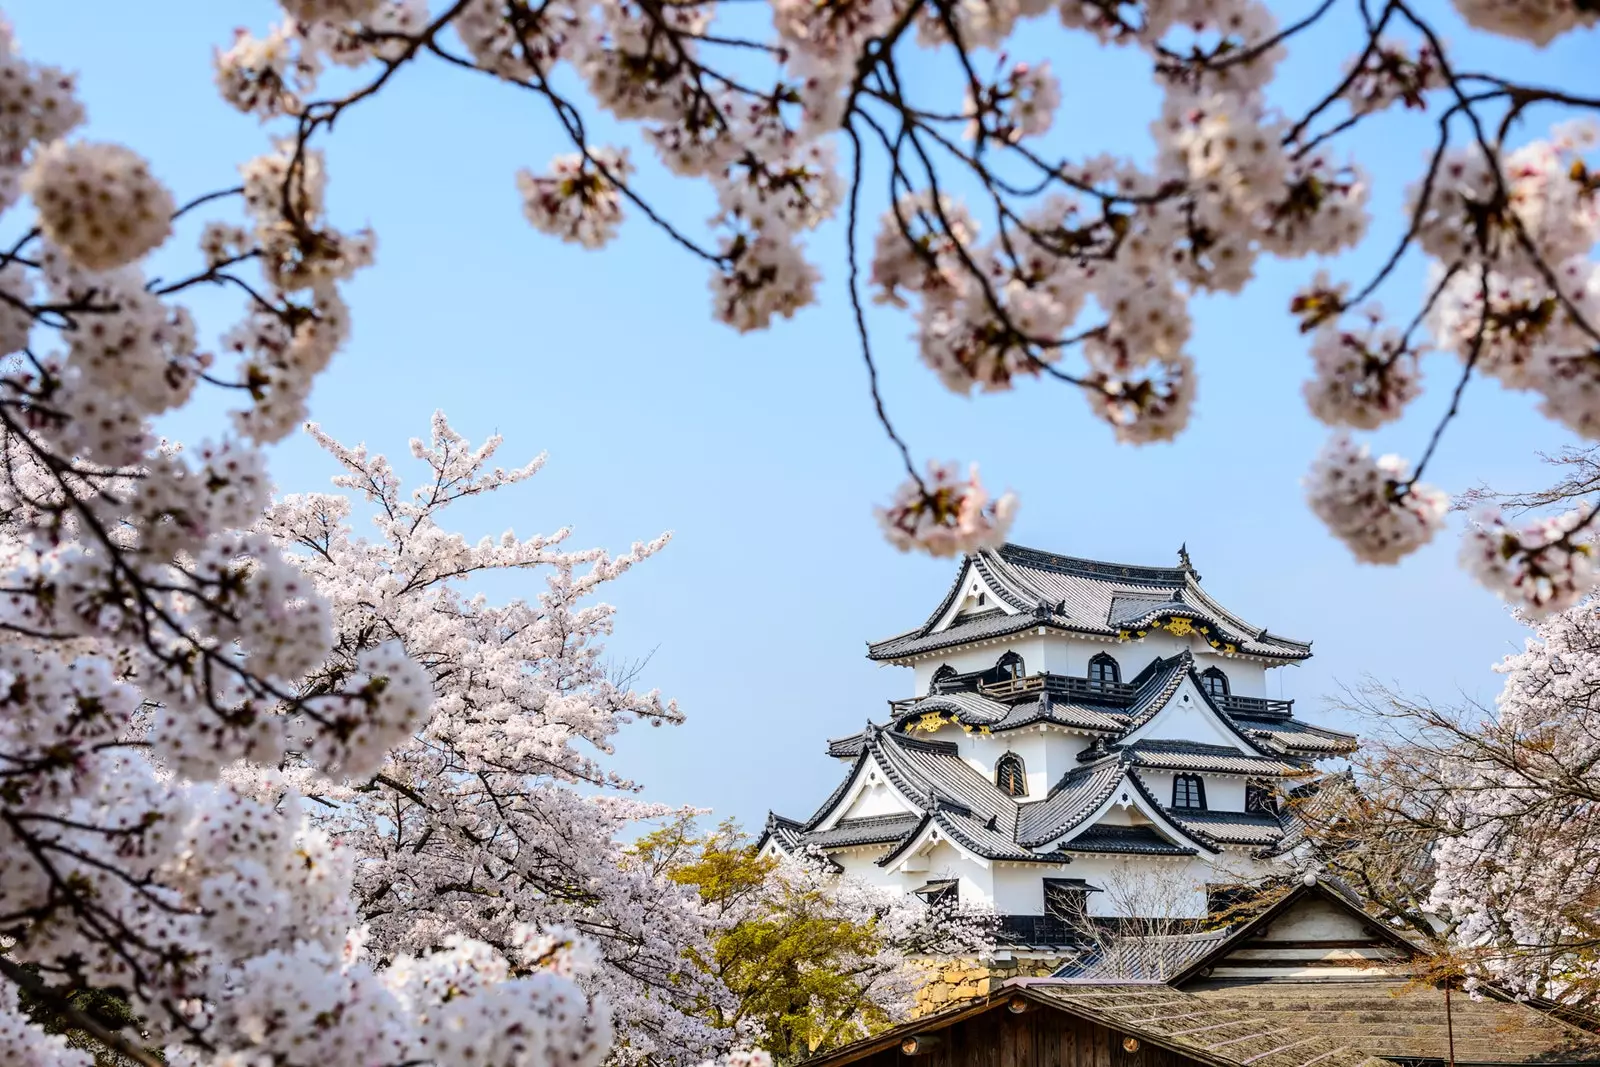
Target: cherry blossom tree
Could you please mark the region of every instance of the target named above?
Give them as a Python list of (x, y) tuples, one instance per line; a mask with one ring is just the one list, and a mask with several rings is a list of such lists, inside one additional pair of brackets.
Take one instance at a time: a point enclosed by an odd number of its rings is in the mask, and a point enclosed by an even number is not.
[[(904, 463), (907, 480), (878, 515), (891, 544), (945, 555), (1003, 539), (1018, 503), (1010, 492), (992, 499), (972, 468), (935, 461), (920, 470), (880, 395), (865, 301), (906, 309), (925, 366), (956, 394), (991, 393), (1044, 377), (1076, 388), (1118, 442), (1171, 440), (1185, 427), (1197, 392), (1189, 300), (1244, 289), (1264, 258), (1331, 257), (1365, 242), (1372, 189), (1366, 173), (1344, 148), (1351, 132), (1401, 108), (1436, 117), (1436, 140), (1407, 194), (1402, 233), (1370, 276), (1346, 281), (1319, 271), (1286, 308), (1307, 335), (1311, 374), (1304, 391), (1310, 414), (1336, 432), (1305, 480), (1312, 508), (1361, 561), (1393, 564), (1433, 538), (1445, 523), (1447, 494), (1421, 481), (1475, 377), (1534, 394), (1551, 420), (1586, 438), (1600, 433), (1600, 280), (1591, 256), (1600, 232), (1600, 185), (1590, 168), (1600, 99), (1571, 87), (1522, 83), (1463, 67), (1413, 0), (1350, 4), (1322, 0), (1284, 25), (1262, 0), (1193, 3), (1045, 0), (772, 0), (770, 22), (714, 0), (296, 0), (281, 25), (242, 35), (218, 61), (218, 87), (238, 109), (290, 131), (302, 147), (413, 64), (432, 61), (494, 79), (549, 105), (568, 141), (545, 170), (516, 174), (527, 220), (538, 230), (591, 249), (609, 242), (629, 212), (641, 214), (709, 268), (712, 316), (744, 333), (814, 303), (823, 259), (807, 238), (825, 220), (844, 214), (846, 275), (875, 413)], [(1049, 14), (1107, 47), (1142, 57), (1163, 93), (1150, 161), (1055, 149), (1063, 95), (1050, 63), (1024, 35), (1031, 20)], [(1485, 511), (1462, 544), (1463, 565), (1505, 598), (1533, 612), (1556, 612), (1593, 586), (1590, 505), (1525, 528)], [(1347, 434), (1395, 423), (1422, 392), (1418, 360), (1429, 349), (1454, 352), (1462, 365), (1447, 409), (1415, 462), (1372, 453)], [(1476, 29), (1541, 46), (1563, 34), (1591, 32), (1598, 16), (1587, 1), (1455, 0), (1456, 12)], [(1349, 50), (1311, 106), (1286, 114), (1273, 100), (1274, 77), (1292, 41), (1349, 25)], [(707, 228), (674, 218), (634, 155), (649, 151), (672, 176), (708, 181), (719, 205)], [(1380, 311), (1402, 262), (1423, 262), (1430, 273), (1424, 299), (1397, 319)], [(632, 146), (601, 146), (588, 133), (600, 113), (638, 125)], [(912, 76), (918, 48), (939, 54), (948, 78)], [(329, 67), (356, 71), (348, 87), (318, 95)]]
[[(474, 449), (437, 412), (429, 441), (410, 444), (427, 477), (408, 494), (387, 458), (338, 444), (313, 425), (310, 433), (344, 468), (333, 484), (348, 494), (296, 494), (273, 502), (262, 525), (329, 603), (334, 619), (333, 653), (304, 683), (305, 694), (346, 687), (369, 649), (394, 641), (427, 672), (436, 696), (429, 717), (411, 741), (392, 749), (376, 772), (356, 781), (316, 778), (304, 766), (288, 777), (300, 794), (317, 803), (312, 819), (359, 856), (352, 883), (370, 954), (379, 961), (440, 948), (448, 938), (466, 936), (510, 953), (524, 928), (578, 930), (597, 956), (583, 984), (610, 1004), (617, 1030), (616, 1062), (696, 1062), (724, 1050), (734, 1035), (707, 1022), (707, 1006), (723, 1007), (729, 993), (691, 961), (706, 952), (708, 924), (693, 893), (626, 860), (616, 836), (637, 821), (677, 817), (679, 811), (633, 799), (634, 783), (606, 770), (601, 761), (622, 725), (682, 721), (676, 706), (655, 692), (633, 692), (608, 677), (602, 642), (614, 624), (612, 607), (590, 600), (602, 586), (666, 545), (665, 535), (619, 556), (565, 547), (569, 529), (521, 539), (511, 533), (473, 543), (441, 526), (451, 505), (520, 483), (539, 470), (544, 457), (512, 470), (493, 466), (499, 436)], [(543, 572), (546, 586), (537, 599), (494, 605), (468, 588), (473, 581), (508, 570)], [(372, 508), (373, 539), (356, 535), (352, 502)], [(285, 777), (274, 773), (261, 783), (270, 797)]]
[(1297, 810), (1305, 821), (1309, 857), (1350, 883), (1391, 921), (1434, 946), (1433, 970), (1587, 1008), (1600, 1002), (1600, 754), (1600, 610), (1587, 601), (1539, 621), (1522, 652), (1507, 657), (1497, 668), (1506, 679), (1494, 707), (1436, 705), (1379, 687), (1366, 687), (1354, 703), (1383, 727), (1383, 735), (1367, 745), (1352, 783), (1337, 782)]
[[(1417, 354), (1431, 345), (1461, 358), (1450, 406), (1414, 462), (1372, 457), (1365, 444), (1339, 436), (1312, 469), (1312, 505), (1362, 560), (1393, 561), (1438, 534), (1445, 499), (1422, 481), (1475, 376), (1535, 394), (1548, 417), (1581, 436), (1597, 435), (1597, 194), (1590, 127), (1542, 123), (1596, 110), (1592, 95), (1463, 69), (1410, 0), (1318, 5), (1283, 27), (1259, 0), (1183, 4), (1018, 0), (774, 0), (769, 8), (674, 0), (284, 0), (282, 23), (243, 34), (216, 57), (216, 90), (266, 127), (262, 152), (213, 190), (172, 191), (133, 146), (84, 140), (73, 75), (23, 56), (0, 31), (0, 207), (16, 223), (0, 256), (0, 487), (5, 577), (0, 615), (0, 1052), (15, 1062), (86, 1062), (19, 1014), (17, 992), (70, 1014), (73, 995), (94, 990), (124, 1001), (144, 1028), (130, 1037), (84, 1016), (72, 1022), (133, 1060), (223, 1064), (598, 1063), (611, 1042), (610, 994), (625, 998), (671, 972), (629, 885), (586, 912), (580, 896), (541, 885), (509, 838), (465, 840), (509, 888), (471, 922), (444, 899), (443, 867), (398, 853), (437, 839), (528, 772), (582, 782), (581, 761), (542, 767), (544, 738), (491, 767), (464, 694), (489, 695), (477, 682), (439, 676), (425, 621), (379, 640), (384, 625), (412, 622), (384, 584), (370, 589), (374, 634), (343, 628), (368, 606), (336, 603), (274, 540), (262, 449), (304, 421), (312, 385), (351, 333), (345, 284), (375, 261), (377, 236), (330, 217), (323, 146), (341, 120), (424, 62), (495, 81), (549, 105), (567, 139), (553, 163), (512, 176), (531, 226), (597, 248), (634, 212), (709, 267), (712, 316), (740, 331), (758, 330), (814, 302), (821, 274), (806, 235), (842, 212), (849, 289), (875, 408), (909, 478), (880, 518), (896, 544), (952, 553), (1003, 537), (1017, 502), (938, 462), (922, 475), (878, 392), (865, 300), (906, 308), (927, 368), (954, 392), (993, 392), (1045, 377), (1076, 387), (1119, 442), (1171, 439), (1185, 424), (1196, 392), (1188, 298), (1243, 288), (1261, 256), (1329, 255), (1362, 241), (1369, 189), (1339, 139), (1397, 106), (1436, 116), (1438, 140), (1410, 192), (1402, 237), (1370, 278), (1311, 282), (1289, 308), (1310, 336), (1312, 414), (1345, 432), (1393, 422), (1419, 392)], [(1151, 162), (1044, 150), (1062, 101), (1047, 56), (987, 63), (1046, 11), (1107, 46), (1146, 58), (1164, 94)], [(1590, 505), (1523, 527), (1486, 514), (1462, 548), (1468, 567), (1528, 613), (1559, 614), (1593, 584)], [(1348, 60), (1304, 113), (1280, 115), (1269, 93), (1287, 42), (1349, 7), (1360, 27)], [(1595, 24), (1588, 0), (1454, 0), (1472, 26), (1539, 45)], [(635, 166), (648, 151), (675, 177), (709, 181), (719, 206), (708, 228), (673, 219)], [(164, 446), (152, 420), (216, 398), (232, 407), (208, 444)], [(1372, 307), (1408, 254), (1430, 262), (1434, 275), (1416, 312), (1390, 321)], [(181, 217), (207, 221), (193, 266), (152, 278), (146, 265)], [(576, 708), (662, 717), (574, 665)], [(239, 321), (204, 334), (185, 304), (203, 286), (238, 296)], [(574, 812), (547, 789), (503, 818), (510, 832)], [(588, 134), (599, 112), (635, 125), (640, 146), (600, 146)], [(666, 1015), (630, 1029), (627, 1048), (691, 1038)], [(582, 620), (568, 594), (621, 562), (594, 557), (549, 595)], [(908, 78), (917, 47), (951, 61), (954, 80)], [(377, 861), (364, 865), (325, 825), (359, 836)], [(458, 656), (470, 663), (513, 640), (497, 632)], [(461, 632), (528, 608), (476, 608)], [(353, 933), (365, 907), (375, 918), (376, 955)], [(432, 765), (451, 775), (422, 792), (411, 777)], [(435, 586), (416, 603), (464, 604)], [(531, 926), (565, 913), (580, 929)], [(391, 885), (368, 867), (422, 882)], [(372, 814), (386, 800), (404, 825)]]

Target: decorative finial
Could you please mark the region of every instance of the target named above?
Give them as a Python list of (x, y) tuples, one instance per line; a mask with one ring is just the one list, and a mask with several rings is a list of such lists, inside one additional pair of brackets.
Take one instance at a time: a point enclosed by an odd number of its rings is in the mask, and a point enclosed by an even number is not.
[(1179, 561), (1181, 569), (1193, 571), (1193, 566), (1185, 542), (1180, 545), (1178, 552)]

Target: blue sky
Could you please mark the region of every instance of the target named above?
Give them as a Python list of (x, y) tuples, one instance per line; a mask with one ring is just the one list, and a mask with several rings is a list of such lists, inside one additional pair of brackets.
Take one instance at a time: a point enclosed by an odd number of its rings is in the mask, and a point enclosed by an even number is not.
[[(680, 700), (689, 722), (678, 729), (624, 733), (616, 763), (662, 801), (699, 804), (757, 825), (768, 808), (805, 815), (836, 779), (822, 741), (851, 731), (909, 689), (909, 672), (867, 663), (863, 644), (919, 624), (952, 578), (953, 564), (898, 555), (877, 534), (869, 508), (901, 480), (895, 457), (872, 420), (844, 290), (840, 228), (825, 228), (811, 239), (827, 274), (820, 304), (767, 333), (740, 337), (711, 321), (704, 270), (635, 218), (610, 250), (588, 254), (535, 234), (521, 219), (512, 175), (562, 149), (534, 99), (435, 66), (408, 72), (342, 123), (329, 149), (333, 216), (339, 225), (375, 227), (380, 263), (350, 286), (355, 338), (316, 387), (312, 415), (337, 437), (399, 455), (439, 407), (471, 438), (503, 432), (508, 462), (549, 450), (549, 466), (534, 482), (460, 514), (467, 535), (576, 526), (574, 542), (616, 548), (670, 529), (674, 544), (614, 586), (619, 659), (652, 655), (644, 680)], [(1024, 499), (1012, 538), (1027, 545), (1123, 562), (1169, 564), (1184, 541), (1213, 593), (1252, 622), (1316, 644), (1311, 663), (1275, 672), (1272, 685), (1318, 719), (1324, 698), (1368, 675), (1441, 701), (1494, 696), (1493, 662), (1519, 645), (1523, 631), (1455, 566), (1453, 534), (1394, 569), (1358, 566), (1303, 507), (1298, 481), (1324, 437), (1298, 395), (1307, 366), (1304, 343), (1282, 309), (1317, 264), (1263, 262), (1245, 295), (1197, 303), (1194, 351), (1202, 375), (1194, 420), (1174, 445), (1119, 448), (1070, 388), (1032, 382), (1007, 395), (968, 400), (949, 395), (917, 361), (906, 319), (885, 311), (872, 317), (887, 398), (918, 455), (981, 460), (990, 486), (1015, 488)], [(236, 162), (262, 152), (267, 132), (223, 106), (211, 89), (210, 53), (240, 25), (262, 30), (274, 16), (271, 3), (168, 0), (156, 5), (15, 0), (5, 6), (27, 55), (80, 71), (94, 138), (122, 140), (146, 155), (180, 199), (233, 183)], [(1132, 65), (1041, 25), (1017, 44), (1016, 58), (1052, 58), (1068, 105), (1052, 138), (1058, 147), (1146, 154), (1155, 93)], [(1534, 455), (1565, 441), (1525, 397), (1477, 386), (1429, 478), (1454, 492), (1479, 481), (1524, 488), (1548, 480)], [(1353, 144), (1375, 178), (1373, 244), (1337, 267), (1342, 274), (1375, 263), (1394, 233), (1403, 184), (1424, 165), (1428, 125), (1401, 115)], [(1593, 32), (1541, 51), (1471, 35), (1446, 12), (1440, 20), (1469, 63), (1569, 86), (1600, 57)], [(1401, 427), (1378, 436), (1379, 447), (1417, 456), (1454, 380), (1454, 360), (1436, 355), (1426, 365), (1428, 392)], [(1285, 106), (1308, 100), (1345, 44), (1328, 33), (1293, 51), (1280, 88)], [(322, 489), (334, 468), (308, 441), (295, 439), (275, 450), (272, 474), (284, 490)], [(704, 190), (655, 182), (660, 205), (693, 224), (711, 212)], [(1398, 314), (1419, 296), (1420, 271), (1410, 264), (1386, 298)], [(195, 411), (172, 426), (194, 440), (221, 429), (215, 411)], [(225, 327), (236, 304), (211, 295), (195, 302), (204, 325)], [(188, 260), (193, 234), (184, 231), (171, 269)], [(940, 76), (931, 62), (916, 71), (925, 84)]]

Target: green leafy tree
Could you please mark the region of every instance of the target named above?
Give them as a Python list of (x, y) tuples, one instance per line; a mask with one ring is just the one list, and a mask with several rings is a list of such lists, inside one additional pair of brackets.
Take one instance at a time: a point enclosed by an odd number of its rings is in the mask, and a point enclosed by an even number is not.
[(984, 917), (930, 910), (908, 895), (872, 886), (834, 871), (821, 857), (762, 857), (754, 841), (730, 820), (703, 834), (692, 819), (681, 819), (642, 839), (635, 847), (635, 859), (678, 883), (696, 888), (714, 926), (710, 955), (696, 960), (734, 995), (732, 1008), (707, 1005), (713, 1024), (736, 1030), (768, 1050), (779, 1063), (790, 1063), (882, 1030), (908, 1015), (920, 974), (914, 960), (982, 951), (990, 932)]

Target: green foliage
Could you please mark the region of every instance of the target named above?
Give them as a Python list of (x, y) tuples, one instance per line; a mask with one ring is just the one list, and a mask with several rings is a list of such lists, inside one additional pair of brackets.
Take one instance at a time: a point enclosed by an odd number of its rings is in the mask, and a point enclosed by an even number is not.
[[(86, 1018), (110, 1031), (122, 1032), (131, 1027), (136, 1028), (139, 1021), (124, 998), (114, 992), (90, 988), (60, 990), (42, 995), (37, 994), (25, 984), (17, 984), (18, 1005), (25, 1014), (49, 1033), (63, 1035), (71, 1046), (92, 1053), (98, 1067), (135, 1067), (133, 1061), (103, 1044), (79, 1025), (78, 1018)], [(21, 971), (37, 976), (37, 967), (22, 964)], [(146, 1050), (149, 1055), (161, 1059), (157, 1050)]]
[(735, 1000), (732, 1009), (707, 1008), (713, 1024), (723, 1027), (760, 1026), (763, 1045), (779, 1063), (790, 1063), (880, 1030), (895, 1022), (882, 1002), (881, 987), (895, 954), (882, 938), (876, 919), (840, 906), (820, 880), (782, 877), (776, 861), (758, 856), (755, 843), (730, 820), (702, 837), (692, 820), (683, 819), (642, 839), (635, 847), (636, 855), (676, 882), (696, 888), (722, 929), (712, 940), (714, 958), (695, 961), (724, 982)]

